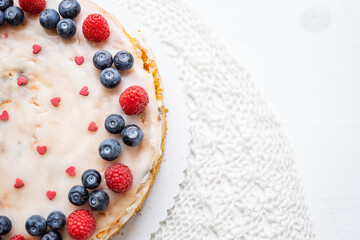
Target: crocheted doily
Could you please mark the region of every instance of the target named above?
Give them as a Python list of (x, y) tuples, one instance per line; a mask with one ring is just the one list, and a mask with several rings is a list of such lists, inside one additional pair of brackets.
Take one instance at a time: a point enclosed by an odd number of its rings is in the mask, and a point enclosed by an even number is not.
[(310, 219), (298, 173), (294, 169), (293, 153), (279, 123), (260, 96), (249, 75), (239, 63), (235, 61), (229, 52), (219, 41), (215, 35), (192, 10), (179, 0), (117, 0), (122, 7), (141, 19), (143, 25), (151, 29), (152, 33), (167, 47), (167, 51), (177, 68), (187, 96), (187, 105), (190, 111), (191, 131), (190, 154), (188, 158), (189, 165), (174, 206), (169, 210), (167, 219), (161, 223), (159, 230), (151, 236), (155, 240), (179, 239), (260, 240), (316, 239)]

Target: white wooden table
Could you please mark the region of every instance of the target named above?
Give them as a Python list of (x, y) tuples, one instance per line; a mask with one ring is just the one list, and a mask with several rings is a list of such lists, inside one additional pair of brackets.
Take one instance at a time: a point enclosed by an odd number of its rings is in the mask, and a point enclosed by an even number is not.
[(267, 102), (283, 124), (283, 128), (291, 142), (296, 154), (296, 166), (302, 177), (306, 196), (319, 240), (360, 240), (360, 1), (356, 0), (190, 0), (183, 0), (193, 7), (214, 30), (243, 65), (249, 70)]

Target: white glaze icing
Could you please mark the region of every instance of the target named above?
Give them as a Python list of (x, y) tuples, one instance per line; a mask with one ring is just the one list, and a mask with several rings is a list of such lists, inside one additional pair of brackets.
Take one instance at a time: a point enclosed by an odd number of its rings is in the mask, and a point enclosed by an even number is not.
[[(162, 154), (160, 146), (162, 138), (161, 124), (158, 108), (159, 102), (156, 98), (153, 77), (144, 69), (142, 60), (136, 56), (134, 47), (120, 26), (109, 16), (105, 14), (110, 26), (111, 36), (105, 43), (91, 43), (83, 37), (81, 29), (82, 23), (88, 14), (103, 12), (97, 6), (84, 0), (79, 0), (83, 10), (75, 20), (77, 24), (77, 34), (70, 40), (63, 40), (53, 31), (45, 31), (38, 22), (38, 15), (34, 16), (26, 15), (26, 23), (20, 27), (0, 26), (0, 112), (7, 110), (10, 116), (9, 121), (0, 121), (0, 215), (6, 215), (12, 220), (13, 230), (2, 239), (7, 239), (16, 234), (22, 234), (28, 239), (33, 239), (25, 232), (25, 220), (34, 213), (46, 217), (51, 211), (58, 210), (63, 212), (67, 215), (75, 209), (90, 209), (86, 207), (76, 207), (70, 204), (67, 198), (69, 189), (73, 186), (81, 183), (81, 175), (86, 169), (95, 168), (103, 174), (107, 166), (120, 162), (130, 167), (134, 177), (133, 185), (127, 193), (115, 194), (109, 190), (103, 180), (99, 188), (109, 193), (110, 204), (103, 216), (94, 212), (97, 223), (96, 233), (106, 228), (123, 215), (131, 215), (136, 205), (130, 207), (141, 184), (145, 182), (154, 163)], [(122, 82), (118, 88), (111, 90), (105, 89), (98, 80), (100, 72), (92, 64), (93, 53), (104, 48), (114, 54), (120, 50), (130, 51), (135, 56), (135, 66), (130, 70), (122, 74)], [(123, 144), (118, 136), (108, 134), (103, 126), (105, 118), (111, 113), (118, 113), (124, 116), (126, 123), (138, 124), (144, 131), (144, 141), (137, 147), (129, 147)], [(136, 116), (126, 116), (121, 110), (118, 99), (122, 91), (133, 85), (143, 86), (148, 92), (150, 101), (144, 113)], [(97, 148), (101, 141), (110, 137), (115, 137), (121, 142), (122, 152), (119, 158), (112, 162), (106, 162), (99, 157)], [(17, 77), (22, 74), (30, 80), (26, 86), (17, 86)], [(70, 177), (64, 171), (70, 166), (76, 166), (76, 177)], [(13, 187), (16, 178), (21, 178), (26, 185), (18, 190)], [(93, 120), (100, 129), (96, 132), (88, 132), (87, 127)], [(48, 149), (45, 155), (41, 155), (35, 150), (38, 145), (46, 145)], [(59, 0), (52, 0), (47, 2), (47, 8), (57, 9)], [(79, 66), (74, 62), (74, 56), (85, 56), (85, 62)], [(42, 46), (41, 52), (35, 56), (32, 52), (33, 43)], [(78, 93), (83, 86), (87, 86), (90, 92), (89, 96), (82, 96)], [(62, 97), (58, 107), (54, 107), (49, 101), (54, 97)], [(57, 192), (56, 197), (51, 201), (45, 196), (48, 190)], [(63, 232), (63, 239), (70, 239), (67, 234)], [(140, 192), (135, 198), (141, 197), (146, 192)]]

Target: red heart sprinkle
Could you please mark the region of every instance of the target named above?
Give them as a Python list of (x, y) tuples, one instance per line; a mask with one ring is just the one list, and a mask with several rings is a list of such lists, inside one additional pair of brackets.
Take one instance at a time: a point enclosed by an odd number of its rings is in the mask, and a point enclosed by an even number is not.
[(74, 166), (70, 166), (70, 167), (66, 169), (66, 173), (70, 176), (75, 176), (76, 175), (75, 168)]
[(34, 44), (32, 48), (33, 48), (33, 54), (36, 54), (40, 52), (41, 50), (41, 46), (40, 46), (36, 44)]
[(21, 179), (17, 178), (15, 183), (14, 186), (16, 188), (20, 188), (24, 186), (25, 185), (23, 181)]
[(80, 90), (79, 94), (84, 96), (88, 96), (89, 94), (88, 88), (89, 87), (85, 86)]
[(28, 81), (25, 77), (21, 76), (20, 76), (17, 81), (18, 86), (25, 85), (26, 85)]
[(46, 194), (49, 200), (50, 200), (54, 199), (56, 195), (56, 191), (47, 191)]
[(38, 151), (40, 155), (44, 155), (45, 154), (47, 150), (47, 146), (37, 146), (37, 151)]
[(5, 109), (0, 116), (0, 120), (5, 121), (9, 119), (9, 115), (7, 111)]
[(52, 104), (56, 107), (58, 106), (60, 101), (61, 101), (61, 98), (60, 97), (57, 97), (53, 98), (50, 100)]
[(98, 129), (98, 127), (97, 127), (95, 122), (91, 122), (88, 127), (88, 130), (91, 131), (97, 131)]
[(82, 56), (76, 56), (75, 59), (74, 59), (77, 65), (81, 65), (84, 61), (84, 57)]

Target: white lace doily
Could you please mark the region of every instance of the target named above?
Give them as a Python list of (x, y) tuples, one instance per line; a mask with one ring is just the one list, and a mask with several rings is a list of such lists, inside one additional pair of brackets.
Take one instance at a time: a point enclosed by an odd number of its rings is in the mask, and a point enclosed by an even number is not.
[(167, 219), (161, 223), (159, 230), (152, 235), (152, 240), (185, 239), (270, 240), (283, 240), (296, 239), (301, 240), (316, 239), (307, 206), (304, 202), (303, 192), (298, 174), (294, 168), (292, 151), (279, 123), (263, 101), (246, 71), (240, 66), (207, 26), (181, 0), (118, 0), (122, 7), (136, 16), (166, 45), (169, 56), (173, 59), (188, 96), (187, 103), (190, 113), (192, 141), (190, 143), (191, 152), (188, 158), (189, 165), (185, 175), (185, 179), (176, 198), (174, 207), (169, 210)]

